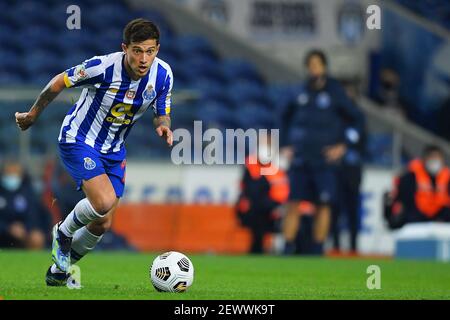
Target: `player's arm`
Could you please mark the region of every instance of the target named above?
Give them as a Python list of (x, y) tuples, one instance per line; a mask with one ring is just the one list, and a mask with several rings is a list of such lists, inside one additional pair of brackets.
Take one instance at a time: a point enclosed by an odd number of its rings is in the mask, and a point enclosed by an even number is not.
[(58, 95), (62, 91), (66, 88), (64, 80), (64, 73), (62, 73), (57, 75), (47, 84), (38, 97), (29, 111), (21, 113), (17, 112), (15, 114), (16, 122), (18, 126), (21, 130), (25, 130), (32, 126), (42, 112)]
[(172, 147), (173, 141), (173, 135), (171, 129), (170, 130), (171, 122), (170, 115), (159, 115), (161, 116), (156, 116), (153, 121), (154, 126), (156, 131), (159, 136), (165, 138), (168, 145)]
[(155, 113), (154, 124), (156, 132), (160, 137), (164, 138), (169, 146), (172, 146), (173, 142), (173, 135), (171, 129), (171, 120), (170, 116), (171, 108), (171, 92), (173, 85), (173, 75), (171, 69), (169, 68), (163, 87), (155, 102), (154, 109)]
[(324, 149), (325, 156), (328, 162), (335, 162), (340, 160), (345, 154), (348, 148), (356, 145), (360, 143), (364, 133), (365, 121), (364, 115), (339, 84), (336, 88), (337, 96), (336, 94), (337, 103), (342, 120), (348, 124), (343, 136), (341, 142), (335, 145), (329, 146)]

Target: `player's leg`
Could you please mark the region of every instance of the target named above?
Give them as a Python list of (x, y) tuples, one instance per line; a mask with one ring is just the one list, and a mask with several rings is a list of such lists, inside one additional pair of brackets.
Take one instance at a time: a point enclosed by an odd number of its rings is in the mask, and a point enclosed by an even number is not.
[(80, 201), (66, 218), (59, 228), (67, 237), (73, 237), (75, 232), (79, 229), (98, 219), (103, 218), (116, 204), (117, 200), (113, 186), (108, 176), (104, 173), (87, 180), (83, 180), (82, 188), (86, 196), (87, 197)]
[(331, 211), (331, 227), (330, 227), (332, 235), (332, 252), (335, 254), (340, 254), (341, 243), (340, 242), (340, 235), (339, 222), (343, 213), (347, 207), (345, 199), (346, 195), (346, 185), (345, 183), (346, 179), (344, 170), (345, 169), (341, 166), (337, 168), (336, 176), (337, 178), (337, 196), (336, 203), (332, 206)]
[(115, 211), (116, 211), (119, 202), (119, 198), (116, 198), (116, 201), (112, 209), (103, 217), (98, 219), (91, 222), (86, 226), (76, 231), (73, 238), (71, 249), (71, 263), (76, 263), (81, 259), (87, 254), (92, 251), (101, 240), (103, 236), (111, 227)]
[(56, 286), (65, 285), (65, 281), (70, 267), (72, 240), (76, 231), (84, 227), (94, 221), (101, 219), (111, 211), (117, 202), (116, 196), (110, 180), (105, 173), (87, 180), (83, 180), (82, 188), (87, 197), (79, 201), (72, 211), (63, 222), (54, 227), (53, 232), (52, 258), (54, 263), (48, 270), (46, 276), (47, 285)]
[(346, 186), (345, 190), (346, 194), (345, 200), (347, 205), (347, 209), (348, 219), (350, 231), (350, 241), (351, 249), (352, 253), (357, 253), (357, 240), (359, 225), (359, 218), (360, 196), (361, 171), (361, 167), (357, 165), (346, 166), (346, 172), (348, 173)]
[[(123, 195), (125, 184), (125, 172), (126, 162), (125, 160), (121, 161), (102, 159), (102, 164), (103, 164), (114, 191), (115, 200), (112, 208), (108, 212), (108, 213), (101, 218), (94, 220), (84, 227), (75, 232), (73, 239), (71, 254), (71, 261), (75, 263), (88, 253), (94, 249), (97, 244), (101, 241), (103, 234), (109, 230), (112, 224), (114, 214), (118, 206), (119, 200)], [(90, 191), (89, 190), (85, 190), (86, 194)]]
[(295, 242), (297, 233), (300, 227), (300, 220), (298, 208), (300, 203), (297, 201), (290, 201), (287, 205), (287, 212), (285, 217), (284, 217), (282, 226), (283, 230), (283, 234), (285, 242), (285, 250), (284, 250), (286, 254), (291, 254), (295, 252)]
[(303, 167), (291, 168), (288, 175), (289, 177), (290, 188), (289, 199), (287, 205), (287, 212), (282, 224), (283, 234), (285, 245), (284, 254), (291, 254), (295, 252), (295, 243), (298, 231), (300, 228), (300, 224), (299, 205), (301, 201), (309, 198), (309, 179), (307, 170)]
[(321, 254), (323, 253), (323, 245), (328, 236), (331, 223), (331, 208), (336, 202), (336, 188), (337, 180), (334, 168), (328, 168), (318, 169), (313, 175), (315, 188), (318, 198), (317, 209), (314, 221), (313, 232), (314, 247), (313, 249), (314, 253)]

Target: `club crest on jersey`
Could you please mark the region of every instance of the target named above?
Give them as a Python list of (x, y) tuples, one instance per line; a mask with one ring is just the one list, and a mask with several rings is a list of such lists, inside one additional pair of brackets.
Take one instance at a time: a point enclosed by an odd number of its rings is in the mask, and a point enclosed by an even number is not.
[(330, 107), (331, 102), (330, 97), (327, 92), (323, 92), (319, 94), (316, 99), (317, 106), (321, 109), (325, 109), (329, 107)]
[(133, 99), (135, 96), (136, 91), (132, 90), (128, 90), (126, 93), (126, 98), (131, 99)]
[(85, 157), (84, 160), (84, 165), (85, 169), (89, 170), (93, 170), (96, 166), (96, 164), (91, 158), (87, 157)]
[(156, 92), (153, 87), (152, 85), (149, 85), (146, 90), (145, 89), (142, 95), (142, 97), (146, 100), (153, 100), (156, 96)]

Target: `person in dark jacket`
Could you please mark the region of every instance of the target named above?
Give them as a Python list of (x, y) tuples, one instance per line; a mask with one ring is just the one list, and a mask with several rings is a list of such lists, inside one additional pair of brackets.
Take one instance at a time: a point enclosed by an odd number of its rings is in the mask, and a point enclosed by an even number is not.
[(340, 220), (345, 215), (347, 224), (350, 234), (350, 254), (357, 254), (357, 239), (360, 223), (359, 215), (360, 203), (360, 187), (362, 179), (363, 151), (363, 146), (364, 136), (361, 138), (354, 128), (347, 128), (346, 133), (351, 140), (351, 136), (358, 137), (360, 143), (348, 147), (346, 152), (342, 159), (341, 163), (337, 168), (338, 200), (333, 211), (332, 223), (333, 245), (334, 252), (339, 254), (341, 249), (340, 236)]
[(269, 155), (270, 145), (269, 135), (267, 140), (261, 141), (258, 150), (257, 155), (250, 156), (246, 159), (244, 173), (241, 183), (241, 193), (238, 199), (235, 210), (242, 225), (249, 228), (252, 234), (252, 241), (250, 253), (264, 253), (263, 240), (266, 233), (274, 231), (275, 224), (281, 215), (279, 211), (281, 205), (286, 202), (289, 192), (289, 185), (286, 173), (280, 168), (273, 174), (263, 175), (262, 167), (274, 165), (271, 161), (274, 155)]
[(349, 123), (356, 132), (361, 132), (363, 125), (361, 113), (347, 95), (339, 82), (327, 74), (327, 60), (325, 54), (318, 50), (313, 50), (306, 55), (305, 64), (308, 70), (308, 78), (305, 87), (289, 105), (283, 115), (282, 137), (283, 154), (291, 158), (291, 163), (289, 172), (290, 188), (288, 211), (284, 221), (283, 232), (286, 243), (285, 254), (295, 253), (295, 239), (299, 226), (298, 205), (300, 201), (310, 201), (315, 204), (317, 209), (313, 228), (315, 253), (322, 254), (323, 243), (327, 239), (331, 220), (331, 207), (336, 204), (337, 194), (336, 167), (346, 153), (349, 145), (357, 143), (358, 138), (352, 139), (345, 134), (345, 129)]
[(396, 181), (396, 185), (389, 199), (387, 199), (389, 204), (385, 215), (391, 228), (394, 229), (399, 228), (408, 223), (433, 221), (450, 222), (450, 169), (446, 166), (444, 154), (440, 148), (433, 145), (429, 145), (424, 150), (421, 158), (412, 160), (409, 164), (405, 172)]
[(0, 247), (12, 247), (21, 248), (40, 249), (44, 247), (46, 240), (45, 233), (48, 232), (50, 221), (49, 216), (36, 196), (31, 184), (31, 180), (20, 163), (9, 159), (4, 162), (1, 169), (0, 180)]

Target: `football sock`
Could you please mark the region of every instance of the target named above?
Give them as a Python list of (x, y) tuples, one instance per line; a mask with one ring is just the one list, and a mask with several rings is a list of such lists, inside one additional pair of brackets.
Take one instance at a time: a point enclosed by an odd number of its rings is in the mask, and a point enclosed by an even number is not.
[(93, 234), (88, 230), (86, 226), (81, 228), (75, 232), (73, 238), (71, 248), (71, 263), (75, 263), (81, 259), (85, 255), (94, 249), (97, 244), (101, 241), (103, 235), (97, 236)]
[(75, 207), (69, 215), (65, 218), (64, 222), (60, 225), (59, 229), (62, 233), (68, 237), (73, 237), (74, 233), (79, 229), (83, 227), (92, 221), (102, 217), (102, 215), (98, 214), (94, 209), (87, 198), (84, 198), (77, 203)]

